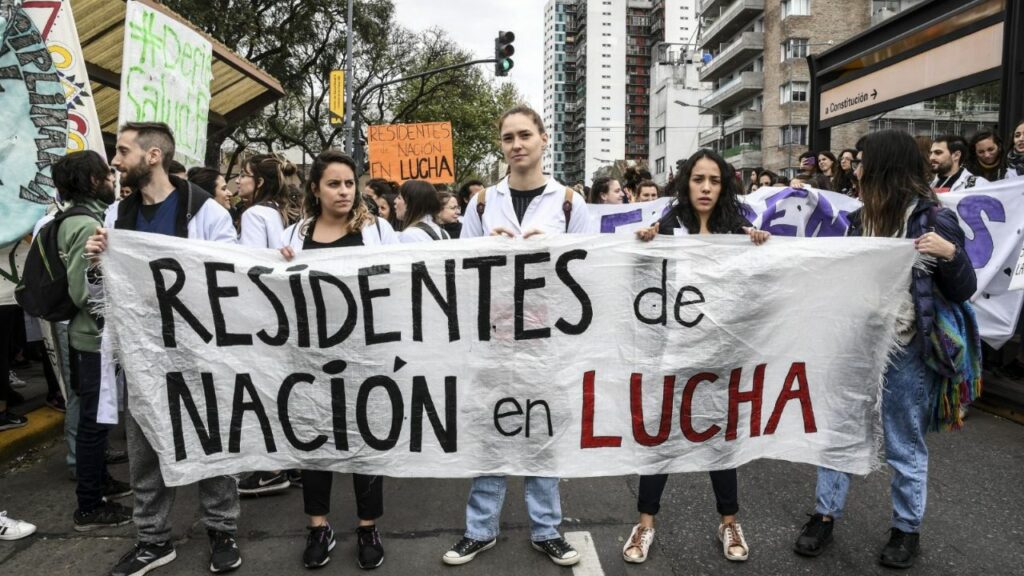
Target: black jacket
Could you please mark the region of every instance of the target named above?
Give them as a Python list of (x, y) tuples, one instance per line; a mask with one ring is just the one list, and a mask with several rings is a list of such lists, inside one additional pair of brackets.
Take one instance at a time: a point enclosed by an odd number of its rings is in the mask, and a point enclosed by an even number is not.
[[(179, 205), (176, 212), (175, 235), (180, 238), (188, 238), (188, 224), (192, 217), (199, 212), (205, 202), (214, 200), (212, 196), (206, 191), (192, 183), (174, 176), (169, 176), (170, 180), (178, 193), (178, 201)], [(131, 194), (120, 201), (117, 205), (117, 217), (114, 228), (119, 229), (135, 230), (141, 199), (141, 192), (133, 190)]]

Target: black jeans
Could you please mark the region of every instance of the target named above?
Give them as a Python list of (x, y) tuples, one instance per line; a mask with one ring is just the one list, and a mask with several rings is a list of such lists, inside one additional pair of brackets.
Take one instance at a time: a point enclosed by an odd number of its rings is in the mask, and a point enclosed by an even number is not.
[[(710, 472), (717, 510), (720, 515), (734, 515), (739, 511), (737, 477), (736, 469), (729, 470), (715, 471)], [(657, 475), (641, 476), (640, 480), (637, 507), (639, 512), (656, 516), (660, 508), (660, 502), (668, 477), (667, 473)]]
[[(302, 477), (303, 484), (302, 488), (305, 513), (310, 516), (326, 516), (330, 511), (331, 492), (334, 472), (324, 471), (302, 470)], [(383, 515), (383, 476), (370, 476), (358, 474), (352, 474), (354, 492), (356, 500), (357, 515), (360, 520), (375, 520)]]
[(99, 353), (78, 351), (72, 348), (70, 352), (70, 366), (71, 378), (76, 384), (80, 400), (80, 413), (76, 443), (76, 462), (77, 484), (76, 492), (79, 511), (89, 512), (99, 506), (102, 500), (102, 491), (107, 475), (105, 456), (109, 430), (114, 426), (96, 423), (100, 388), (101, 362)]
[(7, 402), (11, 391), (9, 377), (11, 344), (14, 339), (14, 334), (16, 327), (16, 322), (21, 320), (20, 308), (16, 305), (2, 305), (0, 309), (0, 402)]

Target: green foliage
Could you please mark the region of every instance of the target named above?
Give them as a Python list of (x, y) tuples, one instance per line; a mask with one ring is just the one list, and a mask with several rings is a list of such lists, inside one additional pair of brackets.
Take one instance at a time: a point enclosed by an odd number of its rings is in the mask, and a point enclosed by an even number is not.
[[(247, 148), (269, 150), (299, 147), (311, 158), (324, 149), (343, 147), (343, 127), (328, 124), (329, 72), (345, 68), (347, 0), (164, 0), (166, 5), (231, 49), (276, 78), (286, 91), (286, 96), (241, 123), (210, 134), (207, 158), (209, 164), (218, 162), (223, 141), (233, 140), (237, 152)], [(455, 139), (456, 175), (460, 180), (476, 174), (477, 167), (498, 153), (495, 122), (501, 111), (522, 99), (511, 84), (494, 85), (477, 65), (386, 88), (369, 96), (360, 112), (365, 124), (451, 120)], [(370, 85), (474, 58), (440, 30), (428, 30), (417, 35), (397, 23), (392, 0), (354, 0), (353, 78), (347, 78), (357, 96)]]

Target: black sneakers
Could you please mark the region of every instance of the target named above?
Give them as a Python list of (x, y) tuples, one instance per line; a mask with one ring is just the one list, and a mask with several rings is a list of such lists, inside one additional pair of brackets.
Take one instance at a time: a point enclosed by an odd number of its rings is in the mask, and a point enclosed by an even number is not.
[(208, 530), (211, 551), (210, 568), (210, 572), (217, 573), (229, 572), (241, 566), (242, 561), (236, 541), (233, 535), (226, 532), (213, 530)]
[(176, 558), (175, 548), (168, 542), (158, 544), (138, 542), (133, 549), (123, 556), (111, 571), (110, 576), (141, 576), (156, 568), (168, 564)]
[(257, 496), (271, 493), (287, 489), (290, 485), (289, 479), (286, 471), (277, 471), (275, 472), (255, 472), (240, 480), (238, 486), (238, 491), (240, 495), (247, 496)]
[(533, 548), (548, 555), (549, 558), (556, 564), (562, 566), (569, 566), (577, 564), (581, 558), (580, 554), (562, 537), (558, 537), (553, 539), (537, 542), (535, 541), (531, 542)]
[(315, 527), (309, 527), (306, 546), (303, 556), (303, 562), (306, 568), (318, 568), (327, 564), (330, 560), (330, 551), (335, 547), (336, 543), (335, 535), (329, 524), (324, 524), (323, 526)]
[(361, 569), (372, 569), (378, 567), (383, 563), (384, 557), (384, 552), (379, 533), (375, 526), (357, 527), (358, 551), (358, 564)]
[(85, 532), (103, 528), (122, 526), (132, 522), (132, 510), (118, 503), (103, 500), (98, 507), (89, 512), (75, 511), (73, 516), (74, 530), (78, 532)]
[(102, 496), (106, 499), (113, 499), (125, 497), (132, 494), (132, 489), (128, 483), (116, 480), (108, 475), (105, 480), (102, 490)]
[(490, 549), (496, 545), (496, 538), (485, 542), (464, 537), (442, 556), (442, 560), (445, 564), (452, 565), (461, 565), (472, 561), (478, 553)]
[(892, 528), (890, 532), (890, 539), (881, 552), (879, 559), (879, 563), (886, 567), (897, 568), (909, 568), (913, 566), (915, 557), (919, 550), (919, 534), (903, 532), (896, 528)]
[(27, 418), (13, 413), (8, 410), (0, 412), (0, 431), (22, 427), (27, 424)]
[(794, 545), (794, 550), (796, 553), (804, 556), (815, 557), (819, 556), (827, 545), (832, 541), (832, 534), (834, 521), (824, 522), (823, 515), (817, 513), (812, 515), (809, 521), (804, 525), (800, 534)]
[(114, 465), (128, 462), (129, 458), (126, 451), (108, 448), (105, 453), (105, 462), (109, 465)]

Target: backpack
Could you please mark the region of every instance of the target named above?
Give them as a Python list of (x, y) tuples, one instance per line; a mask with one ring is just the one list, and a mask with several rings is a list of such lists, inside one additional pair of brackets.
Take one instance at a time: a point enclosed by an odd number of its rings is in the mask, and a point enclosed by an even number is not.
[[(573, 207), (574, 190), (571, 188), (565, 188), (565, 195), (562, 208), (565, 220), (565, 232), (568, 233), (569, 226)], [(487, 189), (481, 191), (476, 195), (477, 201), (476, 209), (483, 228), (483, 217), (486, 207), (486, 195)]]
[(15, 290), (15, 296), (18, 304), (31, 316), (50, 321), (63, 321), (71, 319), (80, 311), (70, 298), (66, 266), (58, 245), (59, 228), (62, 221), (72, 216), (87, 215), (100, 222), (99, 218), (86, 207), (75, 206), (66, 210), (58, 212), (52, 221), (43, 226), (33, 241), (27, 255), (20, 281)]
[(450, 239), (446, 231), (445, 232), (442, 228), (440, 237), (427, 223), (420, 221), (414, 226), (423, 231), (430, 237), (432, 241), (437, 241), (442, 239), (446, 240)]

